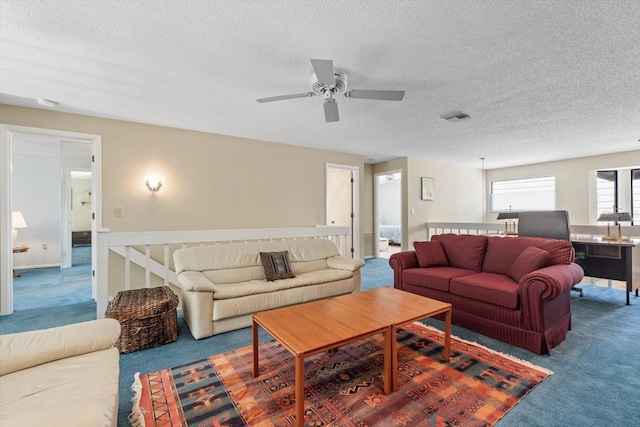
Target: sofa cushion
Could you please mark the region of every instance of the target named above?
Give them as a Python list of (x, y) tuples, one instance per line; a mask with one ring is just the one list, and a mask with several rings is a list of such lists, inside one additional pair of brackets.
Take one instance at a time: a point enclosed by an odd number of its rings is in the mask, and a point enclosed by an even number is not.
[(280, 251), (278, 252), (260, 252), (260, 257), (265, 273), (265, 279), (268, 281), (274, 281), (280, 279), (292, 278), (295, 277), (289, 263), (289, 255), (288, 251)]
[(497, 274), (508, 274), (509, 269), (521, 253), (526, 249), (531, 246), (547, 251), (550, 255), (546, 265), (563, 264), (568, 264), (572, 262), (574, 257), (574, 252), (572, 244), (568, 241), (533, 237), (492, 237), (488, 239), (486, 251), (482, 268), (482, 271)]
[(488, 238), (482, 235), (469, 235), (444, 234), (432, 236), (432, 241), (440, 241), (445, 253), (450, 266), (470, 270), (477, 272), (481, 271), (486, 246)]
[(575, 250), (571, 242), (563, 240), (521, 237), (524, 239), (540, 239), (540, 242), (533, 242), (532, 246), (538, 247), (549, 252), (549, 259), (546, 265), (566, 264), (570, 264), (574, 262), (575, 256)]
[[(365, 262), (359, 259), (353, 258), (348, 258), (341, 256), (335, 256), (326, 259), (326, 264), (328, 268), (332, 269), (347, 270), (353, 272), (355, 272), (365, 265)], [(309, 270), (314, 271), (319, 269)], [(294, 268), (295, 271), (299, 271)]]
[(38, 365), (45, 364), (60, 359), (70, 358), (83, 354), (113, 348), (120, 335), (121, 329), (120, 323), (114, 319), (100, 319), (52, 328), (11, 334), (0, 335), (0, 348), (2, 352), (2, 363), (0, 363), (0, 372), (2, 376)]
[(440, 290), (445, 292), (449, 292), (449, 283), (452, 278), (460, 277), (468, 275), (477, 274), (470, 270), (456, 268), (454, 267), (431, 267), (429, 268), (415, 268), (403, 270), (402, 275), (402, 282), (407, 284)]
[(508, 275), (518, 283), (522, 277), (545, 266), (549, 258), (549, 252), (531, 245), (519, 255), (509, 269)]
[[(59, 359), (30, 368), (14, 372), (0, 377), (0, 426), (115, 426), (117, 421), (119, 378), (119, 352), (114, 346), (106, 350), (94, 351), (76, 356)], [(34, 352), (44, 344), (58, 346), (54, 336), (32, 347)]]
[(519, 296), (519, 285), (508, 276), (482, 272), (477, 274), (469, 275), (452, 279), (450, 285), (450, 292), (457, 295), (505, 307), (510, 309), (514, 309), (518, 308)]
[(216, 300), (238, 298), (250, 295), (254, 295), (274, 292), (282, 290), (317, 284), (333, 282), (352, 278), (355, 274), (349, 270), (326, 269), (317, 271), (300, 274), (293, 278), (289, 278), (273, 281), (255, 280), (244, 282), (220, 284), (215, 285), (216, 289), (212, 297)]
[(431, 241), (423, 242), (415, 241), (414, 246), (419, 267), (425, 267), (448, 266), (449, 264), (445, 254), (444, 250), (440, 241)]
[[(302, 286), (259, 294), (253, 294), (238, 298), (216, 299), (214, 302), (210, 320), (214, 320), (214, 328), (216, 334), (235, 329), (250, 327), (252, 323), (251, 314), (280, 307), (337, 296), (354, 292), (354, 277), (345, 279)], [(279, 285), (299, 278), (293, 279), (285, 279), (272, 282), (261, 282), (265, 285)]]

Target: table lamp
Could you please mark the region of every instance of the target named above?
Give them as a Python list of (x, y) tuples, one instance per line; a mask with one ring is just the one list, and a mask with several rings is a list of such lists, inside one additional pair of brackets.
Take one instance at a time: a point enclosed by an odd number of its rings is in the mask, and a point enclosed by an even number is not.
[(12, 211), (12, 224), (11, 222), (12, 230), (12, 245), (14, 246), (17, 239), (18, 233), (16, 229), (21, 228), (27, 228), (27, 225), (21, 211)]
[[(507, 212), (500, 212), (497, 217), (497, 220), (507, 220), (505, 223), (505, 235), (517, 235), (516, 225), (516, 221), (519, 217), (519, 212), (511, 212), (510, 210)], [(513, 220), (509, 222), (508, 220)]]
[[(599, 222), (607, 222), (607, 235), (602, 238), (603, 240), (608, 241), (628, 241), (629, 239), (622, 236), (620, 221), (633, 221), (633, 219), (629, 212), (612, 212), (610, 213), (604, 213), (599, 216), (597, 220)], [(615, 227), (617, 224), (617, 235), (611, 235), (611, 226), (608, 222), (613, 222)]]

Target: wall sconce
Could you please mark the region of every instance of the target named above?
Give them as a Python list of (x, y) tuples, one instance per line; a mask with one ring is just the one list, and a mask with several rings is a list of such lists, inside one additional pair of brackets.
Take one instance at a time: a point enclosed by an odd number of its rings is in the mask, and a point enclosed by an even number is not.
[(156, 175), (150, 175), (147, 180), (146, 185), (151, 191), (158, 191), (162, 184), (159, 177)]

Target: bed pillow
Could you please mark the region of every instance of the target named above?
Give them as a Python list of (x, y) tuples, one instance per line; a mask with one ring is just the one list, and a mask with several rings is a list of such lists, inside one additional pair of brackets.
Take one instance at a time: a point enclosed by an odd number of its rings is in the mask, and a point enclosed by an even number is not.
[(261, 263), (262, 263), (265, 273), (265, 277), (267, 281), (272, 281), (280, 279), (291, 278), (295, 277), (295, 276), (290, 266), (289, 259), (289, 251), (282, 251), (280, 252), (260, 252)]
[(549, 252), (534, 246), (529, 246), (519, 255), (509, 269), (508, 274), (511, 278), (517, 282), (519, 282), (525, 275), (545, 266), (549, 259)]
[(425, 267), (448, 266), (449, 263), (441, 243), (440, 241), (425, 241), (423, 242), (415, 241), (414, 246), (419, 267)]

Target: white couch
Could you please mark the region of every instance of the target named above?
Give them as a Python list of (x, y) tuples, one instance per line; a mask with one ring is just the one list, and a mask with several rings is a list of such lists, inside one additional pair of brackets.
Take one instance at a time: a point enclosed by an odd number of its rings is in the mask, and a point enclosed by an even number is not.
[(0, 427), (46, 426), (85, 427), (103, 427), (116, 426), (118, 407), (119, 353), (115, 345), (120, 333), (120, 323), (113, 319), (102, 319), (43, 330), (12, 334), (0, 335)]
[[(196, 246), (177, 250), (174, 254), (175, 268), (182, 291), (182, 306), (185, 320), (194, 338), (199, 339), (225, 332), (250, 326), (253, 313), (275, 308), (360, 291), (360, 269), (364, 264), (362, 260), (346, 258), (340, 255), (338, 247), (329, 239), (307, 239), (208, 245)], [(259, 252), (288, 251), (291, 265), (295, 277), (266, 282)]]

